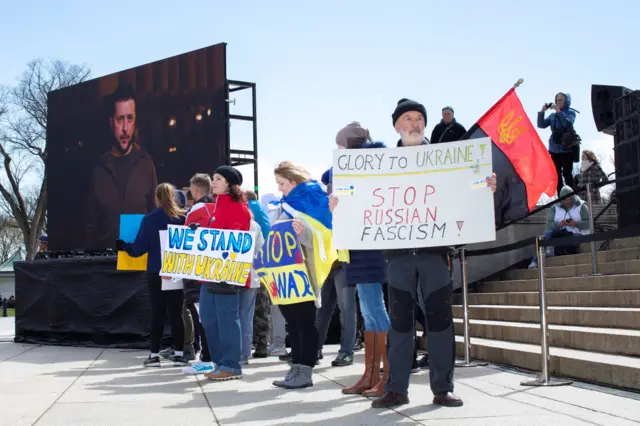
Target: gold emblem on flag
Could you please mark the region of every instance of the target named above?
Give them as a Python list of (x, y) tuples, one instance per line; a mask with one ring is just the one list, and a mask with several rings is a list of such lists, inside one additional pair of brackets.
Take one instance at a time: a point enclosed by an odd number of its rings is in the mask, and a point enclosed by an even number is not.
[(504, 116), (500, 122), (498, 126), (499, 140), (500, 143), (510, 145), (514, 143), (520, 135), (528, 129), (524, 126), (519, 126), (519, 123), (523, 120), (522, 116), (519, 116), (514, 119), (515, 114), (513, 110), (512, 110)]

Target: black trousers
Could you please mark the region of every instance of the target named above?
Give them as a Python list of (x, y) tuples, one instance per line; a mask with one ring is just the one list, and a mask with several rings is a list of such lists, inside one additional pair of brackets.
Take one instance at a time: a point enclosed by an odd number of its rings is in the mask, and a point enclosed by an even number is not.
[[(573, 164), (574, 154), (571, 152), (567, 153), (550, 153), (552, 159), (554, 163), (556, 170), (558, 179), (557, 192), (559, 197), (561, 189), (565, 185), (569, 186), (575, 190), (574, 184), (574, 180), (572, 172), (573, 170)], [(563, 177), (564, 179), (564, 185), (563, 182)]]
[(185, 329), (182, 311), (184, 301), (183, 290), (178, 290), (162, 291), (161, 286), (161, 277), (156, 273), (150, 273), (147, 275), (148, 281), (148, 289), (151, 305), (151, 353), (159, 353), (164, 332), (164, 327), (165, 311), (169, 314), (171, 325), (172, 340), (174, 343), (174, 349), (178, 351), (183, 351), (184, 347), (184, 339)]
[(285, 319), (288, 329), (288, 333), (291, 350), (292, 364), (296, 364), (308, 366), (313, 368), (316, 363), (319, 346), (319, 335), (316, 323), (316, 314), (317, 310), (313, 301), (305, 302), (287, 305), (279, 305), (281, 312)]
[(202, 324), (201, 324), (199, 315), (195, 303), (188, 303), (187, 306), (191, 313), (193, 319), (194, 327), (195, 338), (195, 342), (199, 342), (198, 348), (201, 349), (201, 362), (211, 362), (211, 358), (208, 346), (206, 337), (206, 333)]

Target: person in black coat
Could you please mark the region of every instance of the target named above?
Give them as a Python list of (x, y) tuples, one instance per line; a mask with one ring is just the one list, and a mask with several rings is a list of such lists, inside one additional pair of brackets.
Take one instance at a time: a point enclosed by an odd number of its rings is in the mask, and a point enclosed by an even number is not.
[(462, 136), (466, 133), (466, 128), (456, 121), (453, 108), (449, 106), (442, 109), (442, 121), (434, 127), (430, 140), (431, 144), (459, 141)]
[(132, 257), (140, 257), (148, 253), (147, 268), (148, 289), (151, 306), (151, 352), (148, 358), (144, 362), (144, 367), (161, 367), (159, 352), (164, 332), (164, 325), (165, 313), (168, 312), (171, 323), (171, 333), (175, 348), (174, 366), (185, 366), (189, 365), (183, 354), (185, 329), (182, 310), (183, 306), (183, 290), (162, 291), (162, 278), (159, 274), (162, 266), (162, 254), (159, 235), (159, 231), (166, 231), (169, 225), (183, 225), (185, 220), (185, 211), (180, 207), (175, 187), (167, 183), (163, 183), (157, 186), (155, 193), (155, 203), (157, 208), (143, 217), (134, 243), (127, 243), (121, 240), (116, 241), (117, 250), (126, 252)]
[[(365, 396), (380, 396), (384, 394), (384, 385), (387, 380), (389, 372), (387, 357), (387, 335), (390, 325), (390, 321), (385, 305), (383, 291), (383, 285), (386, 281), (386, 260), (384, 254), (381, 250), (349, 250), (349, 261), (346, 265), (347, 282), (351, 285), (356, 285), (361, 309), (365, 325), (364, 340), (365, 348), (365, 371), (361, 378), (352, 386), (342, 389), (343, 394), (361, 394)], [(366, 138), (352, 138), (347, 141), (346, 149), (365, 149), (386, 148), (385, 144), (381, 142), (371, 142)], [(338, 203), (338, 197), (330, 196), (330, 210), (334, 210)], [(383, 375), (380, 377), (380, 365), (381, 361), (383, 365)]]

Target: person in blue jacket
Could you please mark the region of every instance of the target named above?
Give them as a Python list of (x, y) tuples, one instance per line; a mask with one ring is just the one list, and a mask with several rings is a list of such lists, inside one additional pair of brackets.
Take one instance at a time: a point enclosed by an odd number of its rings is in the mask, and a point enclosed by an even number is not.
[[(569, 126), (575, 124), (576, 114), (575, 110), (571, 109), (571, 96), (567, 93), (559, 92), (555, 98), (555, 104), (544, 104), (537, 118), (537, 124), (539, 128), (544, 129), (550, 127), (552, 132), (549, 139), (549, 145), (548, 149), (555, 166), (558, 178), (557, 187), (558, 195), (564, 186), (574, 187), (574, 179), (572, 174), (573, 168), (573, 163), (579, 161), (579, 144), (572, 148), (564, 148), (562, 145), (562, 139)], [(549, 108), (555, 111), (545, 118), (545, 113)]]
[[(387, 263), (383, 251), (379, 250), (349, 250), (349, 262), (345, 265), (346, 271), (346, 280), (349, 286), (356, 286), (364, 322), (365, 371), (358, 381), (353, 385), (342, 389), (342, 394), (360, 394), (371, 397), (384, 395), (384, 387), (389, 374), (389, 367), (387, 357), (387, 337), (390, 324), (389, 316), (384, 303), (383, 283), (387, 281), (386, 267)], [(359, 123), (353, 122), (338, 133), (337, 145), (343, 149), (366, 149), (387, 148), (383, 142), (373, 142), (367, 131), (363, 132)], [(332, 184), (332, 173), (330, 168), (322, 177), (323, 182), (328, 186)], [(330, 201), (330, 208), (332, 212), (338, 206), (338, 198), (332, 194)], [(339, 136), (345, 133), (349, 136), (340, 144)], [(381, 362), (384, 370), (381, 378), (380, 371)]]
[(126, 252), (133, 257), (140, 257), (148, 253), (147, 268), (148, 291), (151, 304), (151, 352), (148, 358), (144, 362), (144, 367), (161, 367), (159, 352), (164, 332), (164, 324), (165, 312), (169, 313), (171, 324), (172, 340), (175, 346), (173, 361), (174, 366), (187, 366), (188, 362), (184, 357), (184, 340), (185, 328), (182, 314), (184, 297), (183, 290), (162, 291), (162, 279), (159, 274), (162, 263), (159, 231), (167, 230), (168, 225), (183, 225), (185, 220), (185, 211), (179, 203), (185, 198), (180, 196), (173, 185), (167, 183), (163, 183), (157, 186), (155, 193), (155, 203), (157, 208), (143, 217), (134, 243), (127, 243), (121, 240), (116, 241), (117, 250)]

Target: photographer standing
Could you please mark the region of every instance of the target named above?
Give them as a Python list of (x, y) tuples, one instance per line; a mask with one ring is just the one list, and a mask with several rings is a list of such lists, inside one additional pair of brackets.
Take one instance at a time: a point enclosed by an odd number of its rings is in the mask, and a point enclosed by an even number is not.
[[(565, 148), (562, 143), (565, 134), (574, 124), (576, 117), (575, 111), (570, 109), (571, 101), (570, 95), (565, 93), (558, 93), (555, 98), (555, 104), (549, 103), (543, 105), (542, 109), (538, 114), (537, 126), (542, 129), (550, 127), (552, 132), (549, 141), (549, 151), (556, 168), (558, 178), (557, 191), (558, 195), (565, 184), (566, 185), (574, 188), (574, 180), (572, 175), (573, 163), (579, 161), (579, 145), (569, 148)], [(545, 113), (549, 108), (555, 111), (545, 118)]]

